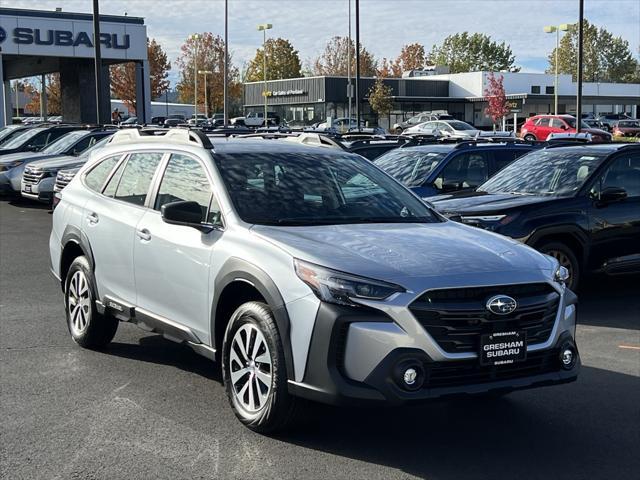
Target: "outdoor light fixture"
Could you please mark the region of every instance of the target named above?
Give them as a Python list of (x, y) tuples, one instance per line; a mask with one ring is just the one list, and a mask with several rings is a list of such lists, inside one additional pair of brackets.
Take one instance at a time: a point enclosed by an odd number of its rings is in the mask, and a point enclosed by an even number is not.
[(194, 58), (194, 117), (197, 121), (197, 78), (198, 74), (197, 63), (198, 45), (198, 41), (200, 37), (198, 34), (194, 34), (189, 37), (194, 41), (194, 47), (195, 51)]
[(554, 114), (558, 116), (558, 71), (559, 49), (559, 31), (568, 31), (571, 25), (566, 23), (558, 26), (544, 26), (544, 33), (556, 33), (556, 39), (555, 62), (555, 70), (554, 93)]
[[(213, 72), (208, 70), (198, 70), (198, 74), (200, 74), (204, 76), (204, 91), (205, 95), (204, 99), (205, 105), (205, 115), (208, 119), (208, 112), (207, 91), (207, 75), (213, 74)], [(197, 115), (196, 117), (196, 126), (197, 124)]]
[(263, 88), (264, 106), (264, 124), (267, 128), (267, 118), (268, 120), (267, 111), (267, 78), (266, 47), (266, 31), (272, 29), (273, 25), (268, 23), (258, 25), (257, 30), (263, 32), (263, 74), (264, 84)]

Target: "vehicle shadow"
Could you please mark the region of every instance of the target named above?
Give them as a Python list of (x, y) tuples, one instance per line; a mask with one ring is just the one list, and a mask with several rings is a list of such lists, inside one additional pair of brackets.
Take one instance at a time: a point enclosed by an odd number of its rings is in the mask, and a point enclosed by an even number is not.
[(421, 478), (448, 479), (530, 479), (622, 478), (636, 475), (640, 464), (640, 456), (636, 455), (640, 444), (639, 421), (640, 380), (636, 377), (593, 368), (583, 368), (579, 381), (573, 384), (513, 393), (509, 396), (497, 399), (468, 398), (394, 409), (342, 408), (314, 405), (310, 421), (294, 431), (276, 437), (282, 441), (323, 452), (390, 467)]
[(20, 208), (26, 209), (47, 210), (51, 211), (51, 206), (47, 204), (26, 198), (23, 197), (18, 194), (11, 194), (4, 196), (0, 199), (6, 201), (11, 205)]
[(579, 298), (578, 311), (578, 323), (594, 326), (640, 330), (640, 286), (640, 275), (607, 276), (603, 275), (594, 275), (584, 281), (578, 294)]

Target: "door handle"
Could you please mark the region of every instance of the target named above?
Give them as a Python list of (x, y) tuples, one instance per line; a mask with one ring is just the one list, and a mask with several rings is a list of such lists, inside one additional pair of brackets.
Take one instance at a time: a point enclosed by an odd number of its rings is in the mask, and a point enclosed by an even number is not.
[(140, 239), (144, 241), (148, 241), (151, 240), (151, 235), (149, 231), (145, 228), (146, 229), (138, 230), (137, 229), (136, 234)]
[(99, 219), (98, 215), (94, 212), (87, 214), (87, 219), (89, 223), (90, 224), (94, 225), (94, 224), (98, 223)]

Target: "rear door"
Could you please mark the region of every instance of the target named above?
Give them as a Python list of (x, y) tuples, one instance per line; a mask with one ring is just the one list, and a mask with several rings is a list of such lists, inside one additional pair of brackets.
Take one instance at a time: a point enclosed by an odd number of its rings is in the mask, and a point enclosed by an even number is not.
[(541, 117), (535, 121), (534, 126), (534, 130), (533, 132), (537, 139), (541, 141), (545, 141), (547, 137), (551, 132), (551, 125), (550, 127), (551, 117)]
[(93, 252), (95, 263), (95, 276), (99, 292), (102, 297), (108, 295), (117, 300), (122, 300), (135, 306), (135, 289), (133, 257), (135, 230), (146, 210), (145, 206), (152, 179), (163, 157), (161, 152), (135, 152), (123, 158), (107, 182), (101, 194), (95, 194), (86, 203), (84, 209), (83, 230), (87, 235)]
[(210, 312), (210, 295), (209, 274), (213, 247), (222, 235), (221, 228), (205, 232), (192, 227), (164, 223), (161, 214), (162, 205), (178, 201), (195, 201), (201, 206), (203, 223), (221, 226), (221, 214), (213, 192), (211, 179), (202, 161), (196, 157), (182, 153), (172, 153), (164, 169), (153, 203), (143, 216), (136, 230), (134, 253), (137, 306), (148, 312), (183, 325), (195, 332), (201, 341), (207, 342), (209, 338)]

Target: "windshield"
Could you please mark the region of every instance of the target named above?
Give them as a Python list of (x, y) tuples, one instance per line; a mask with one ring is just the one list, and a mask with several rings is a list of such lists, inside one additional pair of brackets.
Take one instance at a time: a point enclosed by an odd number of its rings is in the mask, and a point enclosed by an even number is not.
[(407, 187), (417, 187), (423, 185), (430, 173), (432, 172), (448, 153), (442, 152), (434, 152), (397, 149), (383, 155), (374, 161), (374, 164), (385, 171)]
[(42, 150), (42, 153), (47, 154), (58, 154), (63, 153), (71, 147), (81, 138), (87, 135), (87, 131), (75, 131), (65, 134), (57, 140), (52, 143)]
[(538, 150), (530, 153), (510, 164), (476, 190), (493, 194), (503, 193), (540, 195), (564, 197), (574, 195), (608, 155), (608, 152), (585, 151), (583, 148), (570, 147), (559, 149)]
[[(571, 128), (575, 128), (576, 124), (576, 119), (572, 117), (563, 117), (563, 119)], [(591, 128), (585, 121), (581, 121), (580, 126), (581, 124), (581, 128)]]
[(1, 130), (0, 131), (0, 142), (2, 142), (2, 140), (15, 134), (17, 134), (22, 130), (20, 130), (16, 128), (10, 128), (6, 127)]
[(372, 223), (416, 223), (439, 221), (438, 217), (422, 202), (366, 160), (358, 156), (349, 154), (331, 155), (302, 153), (290, 154), (216, 154), (216, 163), (238, 214), (246, 223), (285, 226)]
[(14, 137), (2, 145), (0, 149), (10, 149), (20, 147), (26, 143), (29, 140), (39, 133), (44, 129), (36, 128), (34, 129), (27, 129), (22, 133)]
[(446, 123), (456, 130), (474, 130), (476, 129), (472, 126), (464, 122), (460, 121), (447, 121)]

